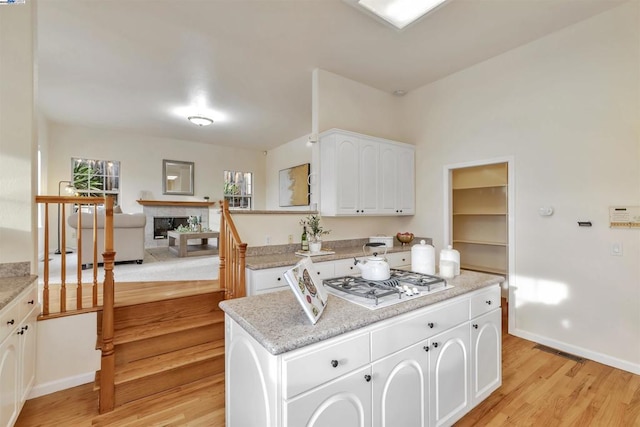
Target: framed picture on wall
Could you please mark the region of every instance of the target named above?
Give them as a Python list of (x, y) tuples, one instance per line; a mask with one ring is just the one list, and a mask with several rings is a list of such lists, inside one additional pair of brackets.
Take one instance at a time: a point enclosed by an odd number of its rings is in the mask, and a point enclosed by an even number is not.
[(279, 173), (279, 207), (302, 206), (308, 206), (310, 203), (310, 187), (309, 183), (310, 163), (304, 164), (281, 170)]

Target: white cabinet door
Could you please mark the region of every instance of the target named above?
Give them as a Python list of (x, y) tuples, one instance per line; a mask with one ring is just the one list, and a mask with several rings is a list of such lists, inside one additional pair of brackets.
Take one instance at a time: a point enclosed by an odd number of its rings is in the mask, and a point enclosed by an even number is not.
[(466, 413), (470, 405), (470, 361), (469, 346), (470, 338), (469, 323), (466, 322), (428, 340), (429, 349), (430, 383), (429, 391), (431, 426), (451, 425)]
[(359, 144), (359, 202), (356, 211), (357, 214), (378, 214), (378, 188), (379, 170), (378, 166), (379, 154), (379, 144), (371, 141), (361, 140)]
[(429, 421), (427, 392), (428, 388), (428, 353), (424, 349), (424, 345), (415, 345), (372, 364), (372, 391), (373, 427), (392, 427), (396, 426), (411, 427), (419, 427), (428, 426)]
[(501, 310), (498, 309), (472, 320), (471, 323), (471, 342), (472, 378), (471, 382), (472, 390), (472, 404), (474, 405), (482, 401), (487, 397), (501, 385)]
[(337, 199), (336, 206), (338, 214), (354, 215), (359, 209), (360, 196), (359, 191), (360, 180), (359, 163), (360, 158), (359, 141), (354, 137), (340, 135), (336, 143), (335, 169), (336, 173), (336, 195)]
[(36, 321), (37, 313), (34, 309), (23, 322), (20, 328), (18, 337), (19, 345), (19, 352), (21, 361), (20, 374), (20, 396), (21, 402), (24, 402), (32, 388), (35, 380), (36, 343)]
[(354, 372), (313, 390), (308, 393), (285, 403), (284, 416), (284, 425), (288, 427), (299, 427), (303, 426), (310, 427), (367, 427), (371, 425), (371, 369), (369, 365)]
[(0, 346), (0, 426), (12, 426), (16, 420), (18, 415), (20, 397), (19, 394), (19, 369), (18, 346), (18, 336), (14, 330)]
[(398, 209), (397, 205), (398, 179), (398, 151), (395, 145), (387, 144), (383, 144), (380, 146), (379, 185), (380, 194), (379, 207), (379, 211), (384, 214), (395, 215)]
[(415, 164), (414, 160), (415, 154), (415, 150), (413, 147), (409, 148), (396, 146), (397, 154), (397, 193), (396, 204), (397, 214), (402, 215), (413, 215), (415, 212)]
[(412, 147), (406, 147), (399, 144), (381, 144), (380, 151), (380, 180), (379, 189), (380, 193), (379, 212), (383, 214), (396, 215), (411, 215), (415, 213), (415, 169), (414, 158), (415, 149)]

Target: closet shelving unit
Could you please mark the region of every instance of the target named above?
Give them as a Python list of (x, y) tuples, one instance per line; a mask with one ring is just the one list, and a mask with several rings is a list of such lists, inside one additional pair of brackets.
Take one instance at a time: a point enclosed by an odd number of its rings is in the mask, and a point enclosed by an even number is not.
[(453, 226), (453, 246), (460, 252), (461, 268), (478, 271), (506, 275), (508, 267), (508, 163), (498, 163), (457, 169), (452, 170), (452, 204)]

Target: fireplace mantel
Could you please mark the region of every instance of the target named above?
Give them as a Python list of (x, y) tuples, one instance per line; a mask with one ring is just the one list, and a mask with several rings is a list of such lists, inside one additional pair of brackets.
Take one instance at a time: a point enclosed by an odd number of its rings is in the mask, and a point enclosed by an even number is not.
[(147, 206), (167, 206), (190, 207), (205, 207), (214, 206), (216, 202), (202, 201), (183, 201), (161, 200), (136, 200), (140, 205)]

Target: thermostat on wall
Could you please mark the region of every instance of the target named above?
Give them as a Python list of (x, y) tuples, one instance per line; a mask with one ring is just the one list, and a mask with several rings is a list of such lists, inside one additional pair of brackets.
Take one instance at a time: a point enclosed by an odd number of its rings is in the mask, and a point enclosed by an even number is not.
[(609, 208), (610, 226), (612, 228), (636, 228), (640, 229), (640, 206), (617, 206)]

